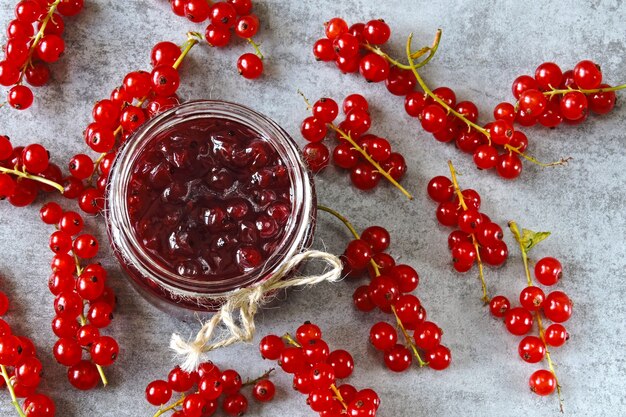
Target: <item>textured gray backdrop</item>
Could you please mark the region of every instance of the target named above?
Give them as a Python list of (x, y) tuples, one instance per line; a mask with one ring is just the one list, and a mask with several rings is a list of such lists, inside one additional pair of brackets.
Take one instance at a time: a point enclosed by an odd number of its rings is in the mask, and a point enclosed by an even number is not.
[[(288, 300), (262, 312), (258, 321), (259, 333), (292, 331), (298, 323), (311, 318), (321, 324), (332, 347), (349, 349), (356, 357), (356, 371), (350, 381), (358, 387), (372, 386), (383, 398), (380, 416), (489, 416), (558, 415), (556, 397), (539, 398), (528, 392), (527, 379), (537, 366), (524, 363), (517, 357), (518, 338), (511, 336), (481, 305), (474, 273), (461, 276), (452, 270), (446, 240), (449, 231), (435, 224), (434, 205), (425, 195), (425, 185), (432, 176), (446, 173), (446, 160), (452, 159), (462, 174), (462, 186), (476, 188), (483, 196), (484, 210), (501, 225), (511, 218), (532, 229), (553, 231), (553, 236), (535, 251), (562, 259), (565, 271), (561, 286), (575, 301), (570, 343), (554, 352), (563, 389), (566, 413), (572, 416), (616, 416), (626, 405), (624, 238), (626, 231), (624, 178), (624, 107), (619, 105), (608, 117), (592, 117), (583, 126), (528, 130), (532, 152), (543, 161), (569, 155), (575, 160), (566, 168), (544, 170), (527, 164), (521, 179), (510, 183), (475, 170), (469, 157), (448, 146), (436, 142), (403, 112), (402, 101), (388, 94), (382, 85), (369, 85), (357, 76), (342, 76), (332, 65), (316, 63), (310, 53), (312, 43), (323, 34), (322, 22), (338, 14), (353, 22), (384, 17), (393, 29), (391, 52), (401, 53), (408, 32), (415, 32), (416, 42), (429, 43), (438, 26), (444, 30), (439, 54), (423, 72), (432, 85), (452, 86), (460, 98), (474, 100), (486, 115), (500, 100), (511, 100), (510, 84), (517, 75), (531, 72), (541, 61), (554, 60), (566, 68), (587, 57), (601, 63), (609, 83), (625, 82), (626, 7), (621, 0), (584, 2), (366, 1), (337, 2), (328, 0), (309, 2), (268, 0), (254, 2), (263, 26), (258, 38), (268, 59), (262, 80), (249, 82), (235, 74), (235, 59), (248, 48), (241, 42), (219, 52), (203, 46), (193, 50), (182, 71), (181, 96), (187, 99), (218, 98), (244, 103), (273, 117), (301, 142), (297, 127), (307, 113), (296, 90), (301, 89), (313, 99), (326, 95), (340, 99), (350, 92), (363, 92), (371, 102), (374, 132), (386, 136), (408, 158), (409, 172), (403, 184), (417, 196), (413, 202), (405, 201), (396, 190), (384, 185), (371, 194), (354, 191), (345, 173), (330, 169), (316, 179), (319, 200), (344, 212), (359, 228), (379, 223), (392, 231), (392, 255), (416, 267), (422, 279), (418, 293), (432, 318), (445, 330), (444, 343), (452, 348), (453, 364), (444, 372), (414, 369), (399, 375), (384, 370), (381, 356), (366, 343), (369, 327), (382, 316), (357, 314), (351, 307), (352, 281), (289, 293)], [(144, 386), (153, 379), (165, 377), (173, 362), (166, 343), (175, 329), (189, 336), (198, 326), (177, 321), (152, 307), (131, 288), (108, 251), (103, 259), (119, 297), (119, 310), (110, 331), (119, 341), (123, 351), (117, 364), (107, 371), (112, 386), (83, 394), (71, 389), (60, 366), (51, 357), (52, 298), (46, 287), (50, 254), (46, 243), (51, 230), (38, 221), (37, 207), (15, 210), (6, 203), (0, 203), (0, 286), (15, 302), (8, 318), (19, 332), (34, 338), (45, 365), (46, 376), (42, 389), (56, 399), (60, 416), (150, 416), (156, 411), (143, 399)], [(202, 28), (171, 14), (166, 1), (87, 1), (84, 13), (67, 21), (67, 54), (53, 67), (52, 85), (36, 91), (36, 104), (23, 114), (7, 109), (0, 110), (0, 133), (10, 135), (17, 145), (39, 141), (47, 146), (58, 163), (86, 149), (80, 135), (90, 119), (91, 104), (107, 95), (128, 71), (148, 68), (150, 46), (161, 40), (183, 41), (185, 32)], [(292, 392), (290, 379), (279, 372), (277, 397), (271, 405), (252, 405), (249, 414), (267, 416), (312, 416), (303, 396)], [(270, 365), (259, 360), (255, 343), (213, 353), (212, 359), (220, 365), (237, 367), (245, 377), (258, 374)], [(514, 297), (525, 284), (518, 252), (514, 250), (505, 268), (487, 271), (490, 291)], [(339, 254), (349, 237), (335, 220), (320, 215), (316, 246)], [(3, 32), (13, 13), (14, 0), (0, 4), (0, 24)], [(0, 416), (15, 415), (4, 392), (0, 392)], [(511, 236), (505, 238), (513, 249)]]

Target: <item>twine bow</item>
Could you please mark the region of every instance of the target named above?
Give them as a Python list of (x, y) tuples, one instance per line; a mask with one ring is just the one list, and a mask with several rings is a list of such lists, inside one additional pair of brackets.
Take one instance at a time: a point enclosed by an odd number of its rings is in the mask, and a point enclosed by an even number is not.
[[(269, 278), (260, 284), (235, 291), (225, 299), (225, 303), (209, 320), (205, 322), (193, 340), (185, 341), (179, 334), (173, 334), (170, 341), (170, 348), (183, 358), (181, 368), (187, 372), (195, 371), (200, 363), (203, 355), (213, 350), (231, 345), (238, 342), (250, 342), (255, 334), (255, 325), (254, 318), (259, 308), (263, 305), (267, 298), (267, 294), (282, 289), (290, 287), (312, 285), (326, 281), (335, 282), (341, 278), (342, 264), (337, 256), (321, 251), (312, 250), (296, 254)], [(310, 259), (322, 259), (331, 267), (321, 274), (303, 277), (295, 277), (282, 280), (302, 262)], [(228, 331), (226, 336), (213, 335), (222, 323)], [(239, 325), (234, 315), (239, 309)]]

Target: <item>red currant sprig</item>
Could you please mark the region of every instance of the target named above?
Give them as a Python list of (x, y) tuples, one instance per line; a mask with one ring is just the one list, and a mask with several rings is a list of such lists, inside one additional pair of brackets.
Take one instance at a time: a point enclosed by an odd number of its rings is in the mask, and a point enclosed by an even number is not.
[(338, 385), (339, 380), (349, 377), (352, 373), (354, 368), (354, 362), (350, 353), (344, 350), (337, 350), (331, 351), (327, 343), (323, 340), (321, 328), (312, 323), (306, 322), (297, 329), (295, 338), (287, 332), (282, 338), (276, 335), (268, 335), (261, 339), (259, 347), (262, 358), (270, 360), (277, 360), (280, 367), (287, 373), (293, 375), (293, 388), (303, 394), (307, 395), (307, 403), (312, 410), (323, 415), (375, 416), (380, 404), (380, 399), (374, 390), (368, 388), (358, 391), (352, 385), (346, 384)]
[(68, 1), (58, 0), (51, 1), (43, 0), (22, 0), (16, 5), (15, 12), (16, 19), (10, 22), (7, 29), (8, 40), (5, 46), (5, 59), (0, 62), (0, 85), (8, 87), (12, 86), (8, 93), (7, 101), (10, 106), (19, 110), (24, 110), (30, 107), (33, 101), (33, 94), (30, 88), (24, 85), (24, 80), (34, 87), (44, 86), (48, 82), (50, 75), (49, 64), (56, 62), (65, 51), (65, 44), (61, 36), (65, 26), (63, 17), (73, 16), (79, 13), (83, 7), (83, 0)]
[[(394, 316), (393, 324), (382, 321), (373, 325), (370, 331), (370, 341), (375, 348), (383, 352), (386, 367), (395, 372), (407, 371), (415, 357), (420, 367), (428, 366), (436, 370), (446, 369), (451, 361), (450, 349), (441, 344), (442, 330), (434, 323), (426, 320), (426, 311), (418, 298), (411, 293), (418, 287), (419, 277), (416, 271), (410, 266), (401, 264), (397, 265), (392, 257), (384, 252), (390, 245), (390, 236), (387, 230), (379, 226), (372, 226), (364, 230), (360, 236), (352, 224), (343, 216), (336, 211), (323, 206), (318, 206), (319, 210), (330, 213), (342, 222), (350, 231), (355, 239), (348, 244), (343, 256), (347, 275), (356, 277), (367, 268), (371, 279), (369, 284), (358, 287), (353, 294), (354, 305), (359, 311), (370, 312), (377, 308), (381, 311)], [(398, 342), (397, 326), (404, 338), (404, 344)], [(409, 336), (409, 331), (413, 331), (413, 337)]]
[[(37, 357), (33, 342), (28, 338), (13, 334), (8, 323), (0, 318), (0, 389), (6, 387), (17, 413), (21, 417), (54, 417), (55, 411), (55, 404), (48, 396), (36, 393), (42, 378), (42, 363)], [(9, 298), (0, 290), (0, 317), (4, 316), (9, 308)], [(20, 407), (19, 398), (26, 398)]]
[(523, 75), (517, 78), (512, 85), (513, 94), (517, 102), (515, 106), (509, 103), (500, 103), (496, 109), (507, 109), (502, 116), (523, 126), (531, 126), (538, 123), (545, 127), (554, 128), (563, 122), (573, 125), (579, 124), (586, 120), (590, 110), (599, 115), (606, 114), (613, 110), (616, 100), (616, 91), (626, 88), (626, 84), (619, 85), (614, 87), (602, 83), (602, 72), (597, 64), (588, 60), (583, 60), (576, 65), (573, 70), (563, 72), (559, 66), (552, 62), (544, 62), (536, 68), (534, 77)]
[[(529, 379), (529, 385), (532, 392), (542, 396), (550, 395), (556, 391), (561, 412), (563, 412), (563, 402), (561, 390), (556, 374), (554, 364), (551, 356), (550, 347), (561, 347), (570, 337), (562, 324), (571, 318), (572, 311), (572, 303), (568, 296), (562, 291), (553, 291), (546, 295), (542, 289), (534, 284), (529, 267), (528, 252), (536, 245), (550, 235), (546, 232), (534, 232), (523, 228), (521, 234), (516, 222), (510, 221), (509, 227), (519, 245), (526, 273), (527, 287), (522, 290), (519, 297), (521, 307), (511, 308), (511, 304), (507, 298), (501, 295), (493, 298), (490, 303), (490, 310), (493, 316), (503, 319), (507, 330), (512, 334), (525, 337), (521, 340), (518, 349), (519, 356), (527, 363), (538, 363), (545, 359), (549, 368), (535, 371)], [(551, 286), (557, 283), (562, 275), (562, 267), (559, 261), (554, 258), (548, 257), (538, 261), (535, 266), (535, 277), (538, 282), (546, 286)], [(533, 322), (537, 322), (538, 336), (526, 336), (532, 330)], [(549, 320), (553, 322), (546, 328), (543, 320)]]
[(56, 190), (63, 192), (63, 186), (59, 184), (63, 175), (59, 167), (49, 161), (49, 153), (41, 144), (32, 144), (25, 147), (13, 147), (8, 137), (0, 135), (0, 199), (8, 199), (9, 203), (16, 207), (21, 207), (29, 205), (34, 202), (38, 195), (39, 191), (50, 192)]
[(358, 94), (351, 94), (343, 100), (343, 109), (346, 119), (337, 125), (334, 123), (339, 111), (337, 103), (332, 98), (322, 98), (312, 105), (301, 91), (299, 93), (313, 114), (302, 122), (301, 129), (302, 136), (309, 142), (303, 149), (304, 158), (312, 171), (319, 172), (328, 165), (330, 158), (330, 151), (322, 142), (325, 138), (329, 129), (335, 132), (338, 143), (333, 152), (333, 160), (336, 165), (345, 169), (350, 169), (350, 175), (353, 185), (362, 190), (370, 190), (377, 186), (381, 177), (385, 178), (405, 195), (408, 199), (413, 199), (412, 195), (398, 182), (405, 175), (407, 167), (404, 158), (401, 154), (392, 152), (391, 146), (387, 140), (371, 134), (366, 134), (371, 125), (368, 102), (364, 97)]
[[(160, 407), (153, 417), (158, 417), (170, 411), (174, 412), (173, 416), (188, 417), (205, 417), (212, 416), (217, 411), (220, 398), (222, 398), (222, 409), (229, 416), (242, 416), (246, 413), (248, 406), (248, 401), (241, 389), (248, 386), (253, 386), (252, 395), (258, 402), (268, 402), (272, 400), (275, 394), (275, 387), (269, 378), (274, 369), (269, 370), (258, 378), (244, 382), (238, 372), (232, 369), (222, 370), (210, 361), (200, 364), (197, 371), (190, 373), (184, 371), (178, 367), (171, 370), (166, 380), (154, 380), (147, 385), (145, 393), (146, 399), (150, 404)], [(180, 398), (169, 405), (174, 392), (180, 394)]]
[(201, 40), (201, 35), (190, 31), (186, 42), (179, 46), (171, 42), (160, 42), (155, 45), (151, 52), (152, 72), (135, 71), (125, 75), (122, 86), (113, 90), (109, 99), (99, 100), (92, 109), (93, 122), (85, 129), (85, 141), (92, 150), (100, 154), (94, 161), (90, 156), (83, 154), (74, 155), (69, 162), (70, 176), (64, 179), (65, 196), (70, 199), (77, 199), (81, 210), (89, 214), (97, 214), (102, 210), (104, 202), (104, 192), (111, 167), (119, 146), (148, 119), (179, 104), (180, 100), (176, 94), (180, 81), (178, 69), (189, 52)]
[(444, 176), (439, 176), (432, 178), (427, 187), (427, 191), (430, 198), (439, 204), (436, 210), (436, 216), (439, 223), (445, 226), (459, 227), (448, 236), (448, 246), (451, 251), (453, 260), (453, 266), (456, 271), (463, 273), (469, 271), (475, 263), (478, 267), (479, 278), (481, 282), (483, 302), (489, 303), (486, 281), (484, 277), (484, 263), (494, 266), (500, 266), (505, 262), (508, 256), (508, 248), (503, 239), (502, 229), (485, 214), (480, 212), (481, 198), (476, 191), (471, 189), (461, 190), (452, 161), (448, 161), (451, 179)]
[[(100, 242), (92, 235), (83, 233), (84, 222), (80, 214), (62, 209), (57, 203), (51, 202), (42, 207), (40, 215), (43, 222), (55, 226), (57, 230), (51, 235), (49, 245), (54, 255), (51, 264), (52, 274), (48, 281), (49, 290), (55, 296), (54, 307), (56, 315), (52, 321), (52, 330), (59, 339), (52, 350), (57, 362), (68, 367), (68, 379), (73, 386), (81, 390), (95, 389), (100, 379), (105, 387), (108, 383), (102, 367), (112, 366), (119, 354), (119, 344), (111, 337), (101, 335), (101, 330), (110, 325), (116, 304), (116, 299), (112, 289), (107, 286), (107, 272), (101, 265), (92, 261), (98, 253)], [(92, 262), (82, 268), (81, 260)], [(88, 352), (90, 360), (83, 359), (84, 352)]]
[(205, 30), (205, 39), (210, 46), (221, 48), (227, 46), (231, 40), (231, 33), (234, 32), (239, 38), (244, 39), (253, 47), (255, 53), (246, 53), (240, 56), (237, 62), (237, 68), (240, 75), (247, 79), (255, 79), (261, 76), (263, 69), (263, 61), (264, 57), (260, 50), (259, 46), (253, 39), (260, 27), (259, 18), (252, 11), (252, 0), (237, 0), (219, 1), (214, 3), (203, 0), (170, 0), (172, 10), (176, 15), (186, 17), (194, 23), (201, 23), (210, 20), (209, 24)]

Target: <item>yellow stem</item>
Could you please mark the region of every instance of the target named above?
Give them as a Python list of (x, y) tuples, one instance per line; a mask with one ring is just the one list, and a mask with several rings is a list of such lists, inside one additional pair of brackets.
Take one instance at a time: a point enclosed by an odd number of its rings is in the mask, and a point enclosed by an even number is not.
[(14, 175), (21, 178), (25, 178), (45, 184), (54, 188), (58, 190), (62, 195), (64, 192), (64, 188), (62, 185), (50, 180), (43, 177), (38, 176), (27, 173), (23, 171), (18, 170), (17, 167), (13, 169), (6, 168), (0, 166), (0, 172), (7, 174)]
[[(540, 338), (545, 346), (545, 356), (549, 369), (554, 376), (556, 383), (557, 395), (559, 403), (559, 408), (562, 413), (564, 413), (562, 393), (560, 384), (559, 384), (551, 354), (545, 339), (545, 332), (540, 312), (536, 310), (535, 317), (537, 324)], [(508, 224), (511, 231), (519, 245), (525, 270), (528, 286), (534, 286), (530, 272), (528, 258), (526, 249), (522, 241), (522, 238), (517, 225), (515, 221), (510, 221)]]
[(611, 87), (607, 87), (592, 89), (582, 89), (578, 88), (576, 89), (569, 87), (565, 89), (559, 89), (553, 88), (550, 90), (542, 93), (548, 97), (551, 97), (555, 95), (563, 95), (568, 93), (574, 91), (580, 92), (584, 94), (590, 94), (608, 92), (616, 91), (626, 89), (626, 84), (622, 84), (617, 86)]
[[(441, 29), (438, 29), (432, 47), (424, 47), (416, 51), (411, 53), (411, 58), (415, 60), (428, 53), (429, 53), (428, 57), (423, 61), (415, 65), (416, 68), (420, 68), (424, 66), (432, 59), (438, 48), (442, 33)], [(399, 68), (407, 70), (411, 70), (411, 66), (407, 64), (403, 64), (386, 53), (378, 46), (367, 43), (362, 45), (368, 50), (384, 58), (393, 65)]]
[(247, 379), (244, 383), (243, 381), (242, 386), (246, 386), (253, 385), (260, 381), (267, 379), (270, 377), (271, 373), (275, 371), (275, 368), (271, 368), (262, 375), (254, 379)]
[(8, 374), (6, 367), (4, 365), (0, 365), (0, 371), (4, 380), (10, 395), (12, 403), (14, 406), (17, 412), (20, 417), (26, 417), (23, 411), (15, 394), (15, 392), (11, 383), (11, 379)]
[[(470, 234), (472, 239), (472, 243), (475, 249), (476, 253), (476, 259), (478, 267), (479, 277), (481, 282), (482, 292), (482, 300), (486, 305), (490, 301), (487, 290), (486, 282), (484, 276), (484, 268), (482, 260), (480, 256), (479, 245), (477, 240), (474, 234)], [(450, 171), (454, 189), (458, 197), (460, 206), (464, 211), (468, 210), (467, 204), (465, 203), (464, 198), (457, 179), (457, 175), (453, 165), (451, 161), (448, 161)]]
[[(331, 129), (336, 132), (345, 140), (367, 160), (376, 170), (380, 174), (403, 193), (409, 200), (413, 200), (413, 196), (401, 185), (386, 171), (360, 146), (353, 140), (351, 136), (338, 127), (333, 123), (327, 123), (327, 126)], [(300, 91), (297, 92), (303, 97), (308, 109), (312, 108), (311, 104), (304, 94)]]
[(247, 41), (253, 48), (255, 50), (255, 54), (262, 60), (264, 59), (264, 56), (261, 51), (259, 47), (260, 45), (255, 42), (252, 38), (248, 38)]
[[(487, 138), (489, 144), (491, 144), (491, 137), (488, 130), (469, 120), (461, 113), (455, 110), (435, 94), (432, 91), (427, 85), (417, 71), (418, 66), (415, 64), (411, 54), (411, 45), (413, 34), (411, 33), (408, 38), (406, 46), (406, 51), (410, 67), (414, 74), (418, 83), (427, 95), (444, 108), (448, 113), (453, 115), (467, 125), (469, 129), (474, 129), (479, 132)], [(558, 161), (547, 163), (542, 162), (533, 157), (522, 152), (517, 148), (509, 144), (507, 144), (503, 147), (510, 152), (515, 153), (527, 160), (542, 167), (548, 167), (560, 165), (565, 165), (572, 158), (562, 158)]]
[(169, 406), (165, 408), (161, 408), (155, 413), (153, 417), (158, 417), (169, 411), (173, 410), (177, 407), (182, 405), (185, 397), (183, 393), (182, 398), (181, 398), (177, 401)]
[[(427, 363), (423, 361), (412, 339), (407, 332), (401, 320), (398, 316), (394, 306), (392, 306), (392, 311), (398, 326), (401, 330), (405, 338), (406, 342), (411, 348), (418, 362), (420, 367), (427, 365)], [(341, 221), (350, 231), (356, 239), (360, 239), (360, 236), (354, 227), (348, 219), (335, 210), (318, 204), (318, 209), (332, 215)], [(381, 276), (380, 271), (378, 266), (372, 258), (370, 262), (375, 273), (375, 276)]]
[(26, 71), (32, 64), (32, 58), (37, 48), (37, 47), (44, 35), (45, 30), (48, 24), (56, 10), (58, 6), (62, 0), (56, 0), (51, 4), (49, 5), (46, 17), (41, 21), (41, 26), (39, 30), (35, 36), (29, 48), (29, 51), (27, 59), (24, 65), (22, 66), (18, 83), (19, 85), (22, 81)]

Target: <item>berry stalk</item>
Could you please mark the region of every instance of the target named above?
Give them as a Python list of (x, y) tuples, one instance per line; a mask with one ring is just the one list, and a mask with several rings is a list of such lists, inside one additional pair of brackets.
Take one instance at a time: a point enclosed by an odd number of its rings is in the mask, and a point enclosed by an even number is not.
[[(404, 337), (406, 342), (410, 347), (421, 368), (429, 364), (421, 358), (421, 357), (413, 340), (410, 336), (398, 315), (394, 306), (391, 306), (391, 310), (393, 314), (397, 324), (401, 331)], [(328, 207), (322, 205), (318, 205), (318, 210), (326, 212), (332, 215), (342, 222), (347, 227), (354, 237), (356, 239), (361, 239), (359, 234), (349, 220), (338, 212)], [(380, 276), (380, 270), (373, 258), (370, 262), (375, 273), (375, 276)]]
[[(349, 133), (347, 133), (332, 122), (326, 124), (329, 128), (338, 134), (352, 146), (352, 148), (359, 152), (368, 163), (372, 165), (375, 169), (393, 185), (401, 191), (409, 200), (413, 200), (413, 196), (397, 181), (374, 160), (365, 149), (356, 143)], [(312, 109), (312, 105), (305, 95), (300, 91), (297, 92), (302, 96), (307, 106), (308, 111)]]
[[(484, 272), (483, 263), (481, 259), (478, 242), (474, 234), (471, 233), (472, 243), (476, 252), (476, 261), (478, 266), (479, 276), (481, 283), (483, 295), (481, 299), (486, 304), (488, 304), (490, 300), (487, 293), (487, 289), (486, 282), (484, 276)], [(461, 207), (464, 211), (469, 210), (464, 200), (464, 197), (460, 188), (457, 178), (456, 171), (451, 161), (448, 161), (448, 165), (450, 170), (452, 183), (453, 183), (454, 190), (459, 199), (459, 203)]]
[[(551, 358), (551, 354), (545, 336), (545, 331), (542, 320), (541, 315), (539, 311), (535, 311), (535, 318), (537, 322), (540, 337), (545, 347), (545, 358), (549, 369), (555, 379), (560, 412), (564, 412), (563, 400), (562, 395), (561, 386), (558, 381), (558, 378), (556, 374), (554, 364)], [(526, 247), (524, 243), (518, 227), (515, 221), (510, 221), (508, 224), (511, 231), (519, 245), (522, 256), (528, 286), (532, 287), (534, 284), (530, 273), (528, 256)]]
[[(434, 56), (438, 49), (442, 33), (442, 29), (438, 29), (435, 36), (432, 46), (428, 47), (424, 47), (412, 53), (411, 56), (414, 60), (419, 58), (428, 53), (428, 56), (422, 61), (415, 65), (416, 68), (421, 68), (428, 64)], [(364, 48), (384, 58), (396, 67), (407, 70), (411, 70), (410, 64), (404, 64), (393, 58), (383, 51), (380, 47), (365, 43)]]
[(64, 192), (64, 188), (62, 185), (43, 177), (27, 173), (25, 170), (21, 172), (18, 168), (11, 169), (0, 166), (0, 173), (6, 173), (4, 174), (14, 175), (18, 177), (32, 180), (52, 187), (58, 190), (62, 195)]
[(153, 417), (159, 417), (168, 412), (174, 410), (183, 404), (185, 398), (185, 394), (181, 394), (181, 398), (179, 400), (164, 408), (160, 408), (154, 415)]
[(15, 394), (15, 392), (11, 383), (11, 380), (9, 376), (6, 368), (4, 365), (0, 365), (0, 371), (5, 382), (5, 384), (10, 395), (12, 403), (17, 411), (18, 415), (21, 417), (27, 417), (22, 410)]
[[(486, 129), (469, 120), (467, 117), (450, 106), (430, 89), (417, 71), (418, 67), (415, 63), (411, 51), (411, 46), (413, 35), (412, 32), (408, 37), (406, 45), (406, 52), (410, 68), (414, 75), (418, 83), (427, 95), (446, 110), (448, 114), (451, 114), (466, 124), (470, 130), (474, 129), (484, 135), (490, 145), (492, 142), (490, 132)], [(561, 158), (560, 160), (548, 163), (542, 162), (531, 156), (524, 153), (518, 148), (506, 143), (503, 147), (510, 152), (514, 153), (536, 165), (543, 167), (549, 167), (553, 166), (564, 165), (568, 162), (569, 158)]]
[(565, 89), (559, 89), (553, 88), (550, 90), (542, 93), (549, 98), (553, 97), (555, 95), (563, 95), (574, 91), (579, 92), (585, 94), (589, 94), (609, 92), (620, 91), (618, 90), (626, 89), (626, 84), (622, 84), (617, 86), (611, 87), (606, 87), (593, 89), (589, 89), (573, 88), (569, 87)]

